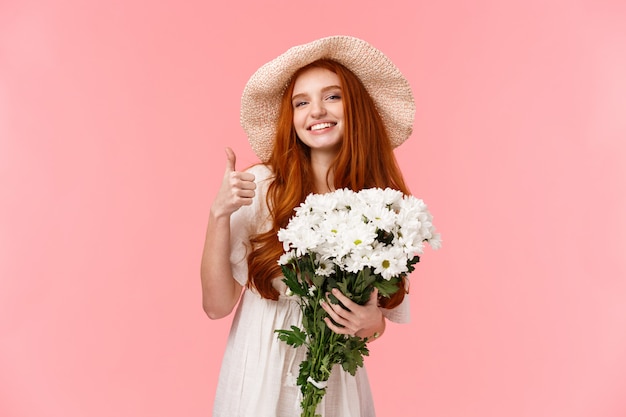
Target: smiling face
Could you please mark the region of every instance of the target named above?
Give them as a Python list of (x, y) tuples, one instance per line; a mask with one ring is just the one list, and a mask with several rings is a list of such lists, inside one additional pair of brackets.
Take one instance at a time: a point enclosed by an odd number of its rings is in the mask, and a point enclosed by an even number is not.
[(325, 68), (313, 67), (302, 72), (295, 81), (292, 97), (293, 113), (293, 122), (298, 138), (311, 149), (311, 153), (324, 153), (330, 156), (336, 155), (340, 148), (344, 130), (344, 111), (340, 78), (333, 72)]

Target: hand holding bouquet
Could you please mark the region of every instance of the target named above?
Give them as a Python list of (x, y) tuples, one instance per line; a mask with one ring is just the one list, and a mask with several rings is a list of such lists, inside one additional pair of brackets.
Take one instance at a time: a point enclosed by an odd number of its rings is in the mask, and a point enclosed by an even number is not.
[(329, 329), (324, 320), (328, 315), (319, 303), (327, 298), (336, 305), (340, 301), (330, 292), (335, 288), (357, 304), (363, 305), (369, 300), (372, 290), (377, 287), (380, 296), (389, 297), (397, 291), (403, 278), (413, 271), (426, 242), (435, 250), (440, 246), (440, 238), (432, 224), (432, 218), (423, 201), (412, 196), (405, 196), (398, 190), (373, 188), (355, 192), (345, 189), (325, 194), (311, 194), (297, 209), (287, 228), (279, 230), (278, 237), (283, 243), (285, 252), (279, 260), (289, 292), (298, 296), (303, 315), (301, 329), (295, 325), (290, 329), (277, 330), (280, 339), (294, 347), (307, 346), (307, 358), (301, 364), (297, 382), (303, 395), (302, 406), (302, 417), (313, 417), (317, 406), (324, 394), (333, 365), (339, 364), (352, 375), (363, 365), (363, 356), (368, 355), (367, 340), (356, 336), (338, 334)]

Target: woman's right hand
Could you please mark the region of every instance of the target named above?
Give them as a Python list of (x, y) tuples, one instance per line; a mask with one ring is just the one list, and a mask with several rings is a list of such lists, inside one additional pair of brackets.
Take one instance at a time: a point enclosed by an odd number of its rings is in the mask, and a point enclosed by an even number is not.
[(227, 164), (222, 183), (211, 207), (207, 229), (201, 267), (201, 275), (204, 312), (212, 319), (218, 319), (230, 314), (240, 297), (242, 286), (234, 279), (230, 260), (231, 252), (230, 229), (230, 215), (244, 205), (251, 205), (256, 190), (255, 176), (250, 173), (235, 171), (236, 156), (231, 148), (226, 148)]
[(256, 185), (254, 175), (250, 173), (236, 171), (236, 156), (232, 149), (228, 147), (225, 150), (227, 157), (227, 163), (222, 183), (220, 188), (211, 208), (212, 214), (217, 217), (225, 216), (229, 216), (243, 205), (251, 205), (255, 194)]

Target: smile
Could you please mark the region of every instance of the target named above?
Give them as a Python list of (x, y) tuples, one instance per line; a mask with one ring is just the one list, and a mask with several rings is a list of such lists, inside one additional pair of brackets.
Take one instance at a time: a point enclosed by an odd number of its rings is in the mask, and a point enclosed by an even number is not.
[(309, 127), (309, 130), (314, 131), (332, 127), (336, 125), (336, 123), (332, 123), (326, 122), (327, 123), (323, 123), (315, 124)]

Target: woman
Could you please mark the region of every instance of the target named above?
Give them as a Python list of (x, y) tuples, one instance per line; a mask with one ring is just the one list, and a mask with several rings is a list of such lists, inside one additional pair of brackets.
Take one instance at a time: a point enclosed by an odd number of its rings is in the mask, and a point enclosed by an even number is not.
[[(219, 379), (213, 416), (243, 417), (296, 416), (300, 414), (300, 395), (296, 380), (299, 365), (305, 354), (304, 348), (294, 349), (277, 340), (274, 330), (301, 324), (301, 311), (295, 299), (286, 295), (277, 261), (282, 253), (282, 245), (277, 238), (278, 229), (286, 226), (295, 208), (311, 193), (323, 193), (346, 187), (355, 190), (373, 187), (389, 187), (408, 192), (392, 151), (411, 134), (414, 112), (413, 97), (407, 81), (389, 59), (366, 42), (352, 37), (334, 36), (292, 48), (257, 71), (248, 82), (242, 97), (241, 120), (253, 149), (263, 163), (242, 172), (236, 170), (234, 153), (227, 147), (227, 167), (222, 184), (211, 208), (202, 262), (203, 307), (212, 320), (226, 316), (237, 306)], [(379, 299), (376, 290), (364, 306), (356, 305), (340, 293), (335, 294), (347, 309), (331, 303), (322, 305), (334, 322), (326, 318), (327, 324), (334, 332), (375, 339), (384, 333), (386, 319), (404, 323), (409, 320), (408, 301), (402, 288), (390, 299)], [(363, 367), (353, 377), (335, 366), (318, 412), (324, 416), (358, 417), (375, 415), (368, 380)]]

